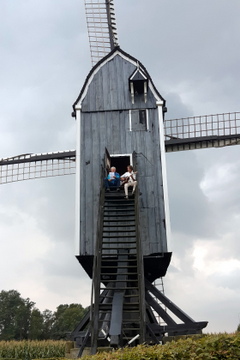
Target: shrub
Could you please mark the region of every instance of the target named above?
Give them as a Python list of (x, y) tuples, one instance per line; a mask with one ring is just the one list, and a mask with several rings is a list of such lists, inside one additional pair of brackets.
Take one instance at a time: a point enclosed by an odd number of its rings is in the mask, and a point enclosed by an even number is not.
[(240, 334), (220, 334), (218, 335), (207, 335), (200, 338), (193, 338), (180, 339), (176, 341), (169, 342), (164, 345), (156, 345), (152, 346), (142, 345), (132, 348), (121, 349), (114, 351), (101, 353), (91, 356), (84, 356), (83, 360), (228, 360), (240, 360)]

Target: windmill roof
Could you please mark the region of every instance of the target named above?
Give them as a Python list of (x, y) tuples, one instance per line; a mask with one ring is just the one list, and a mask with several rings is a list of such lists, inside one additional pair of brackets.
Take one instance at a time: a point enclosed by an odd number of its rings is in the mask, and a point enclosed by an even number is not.
[[(74, 112), (76, 106), (83, 97), (84, 94), (86, 89), (90, 83), (93, 76), (106, 62), (114, 57), (114, 56), (119, 54), (121, 56), (128, 59), (130, 61), (135, 63), (138, 68), (140, 68), (149, 80), (151, 83), (155, 93), (158, 98), (163, 101), (163, 106), (165, 106), (165, 100), (158, 91), (153, 82), (148, 72), (142, 63), (134, 57), (124, 51), (118, 46), (117, 46), (107, 55), (100, 60), (90, 71), (86, 78), (83, 86), (76, 100), (73, 105)], [(133, 73), (132, 77), (136, 75), (139, 76), (137, 70)]]

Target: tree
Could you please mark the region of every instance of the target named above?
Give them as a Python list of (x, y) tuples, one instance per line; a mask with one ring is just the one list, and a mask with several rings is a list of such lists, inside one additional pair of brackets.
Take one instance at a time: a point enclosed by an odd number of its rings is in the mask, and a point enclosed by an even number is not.
[(74, 304), (66, 305), (68, 304), (63, 304), (58, 306), (56, 311), (54, 314), (54, 321), (52, 329), (52, 336), (50, 336), (54, 339), (63, 339), (66, 337), (66, 333), (68, 333), (74, 330), (74, 329), (80, 321), (85, 314), (86, 310), (79, 304)]
[(15, 290), (8, 291), (0, 291), (0, 340), (14, 340), (29, 339), (33, 340), (52, 339), (63, 339), (66, 337), (66, 333), (73, 331), (84, 315), (87, 309), (85, 309), (79, 304), (71, 304), (69, 305), (65, 304), (59, 305), (54, 313), (46, 308), (42, 313), (34, 306), (35, 304), (28, 298), (26, 299), (22, 298), (19, 292)]
[(237, 330), (237, 332), (240, 332), (240, 325), (239, 323)]
[(28, 333), (32, 308), (35, 304), (29, 300), (31, 299), (25, 299), (21, 298), (20, 293), (15, 290), (11, 290), (9, 291), (1, 291), (0, 296), (0, 340), (13, 340), (11, 339), (19, 340), (28, 338)]
[(54, 317), (52, 311), (45, 309), (42, 314), (43, 316), (43, 338), (46, 339), (51, 339), (52, 330), (54, 319)]
[(44, 318), (40, 311), (36, 308), (35, 307), (32, 311), (30, 321), (29, 327), (29, 331), (28, 338), (31, 340), (43, 340), (44, 338)]

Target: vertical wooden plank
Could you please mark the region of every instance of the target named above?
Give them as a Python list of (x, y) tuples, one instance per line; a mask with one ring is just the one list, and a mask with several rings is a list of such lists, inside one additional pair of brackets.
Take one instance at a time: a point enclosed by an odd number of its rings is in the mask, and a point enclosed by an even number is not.
[(93, 184), (92, 161), (93, 153), (92, 130), (92, 114), (88, 114), (86, 123), (85, 124), (85, 161), (82, 165), (84, 170), (85, 186), (85, 211), (86, 217), (85, 221), (86, 225), (86, 248), (90, 250), (87, 251), (91, 254), (93, 253), (93, 245), (92, 232), (89, 231), (89, 229), (92, 229), (93, 223), (92, 207), (93, 205), (93, 190), (92, 192)]
[(82, 254), (86, 253), (89, 249), (86, 248), (87, 243), (86, 242), (86, 207), (85, 200), (86, 184), (83, 165), (85, 158), (85, 136), (84, 138), (86, 122), (85, 123), (84, 118), (82, 118), (82, 132), (80, 135), (82, 139), (81, 146), (81, 162), (80, 166), (81, 180), (81, 200), (80, 198), (81, 204), (81, 210), (80, 215), (81, 213), (80, 224), (80, 230), (81, 238), (80, 242), (81, 242), (80, 250), (80, 254)]
[(88, 230), (93, 234), (92, 241), (93, 245), (93, 249), (95, 249), (95, 246), (97, 234), (97, 228), (99, 212), (100, 189), (101, 181), (101, 167), (103, 154), (104, 153), (100, 154), (100, 137), (101, 135), (99, 129), (99, 121), (103, 113), (94, 113), (92, 116), (92, 165), (91, 163), (92, 171), (92, 187), (91, 191), (93, 195), (92, 198), (92, 229)]

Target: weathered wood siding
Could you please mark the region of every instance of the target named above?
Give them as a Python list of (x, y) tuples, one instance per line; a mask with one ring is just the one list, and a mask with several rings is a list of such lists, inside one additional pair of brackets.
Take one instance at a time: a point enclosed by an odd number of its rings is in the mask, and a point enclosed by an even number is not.
[[(97, 233), (101, 171), (101, 165), (106, 147), (110, 154), (126, 154), (136, 152), (136, 158), (138, 174), (137, 178), (138, 182), (139, 198), (140, 233), (142, 242), (143, 255), (147, 255), (167, 251), (163, 191), (158, 114), (155, 97), (149, 89), (147, 102), (145, 103), (142, 95), (135, 99), (135, 104), (132, 104), (127, 80), (137, 67), (119, 56), (117, 56), (101, 67), (92, 80), (82, 104), (81, 117), (81, 162), (80, 170), (81, 182), (80, 192), (81, 196), (80, 242), (80, 255), (93, 255)], [(149, 131), (129, 131), (129, 109), (148, 109)]]
[(156, 99), (150, 90), (148, 93), (147, 101), (145, 104), (142, 94), (135, 98), (135, 103), (131, 104), (131, 95), (129, 89), (129, 84), (128, 82), (129, 78), (136, 69), (135, 65), (124, 59), (120, 55), (116, 55), (115, 57), (99, 69), (89, 87), (85, 98), (82, 104), (82, 112), (97, 111), (105, 111), (129, 109), (135, 109), (156, 108)]

